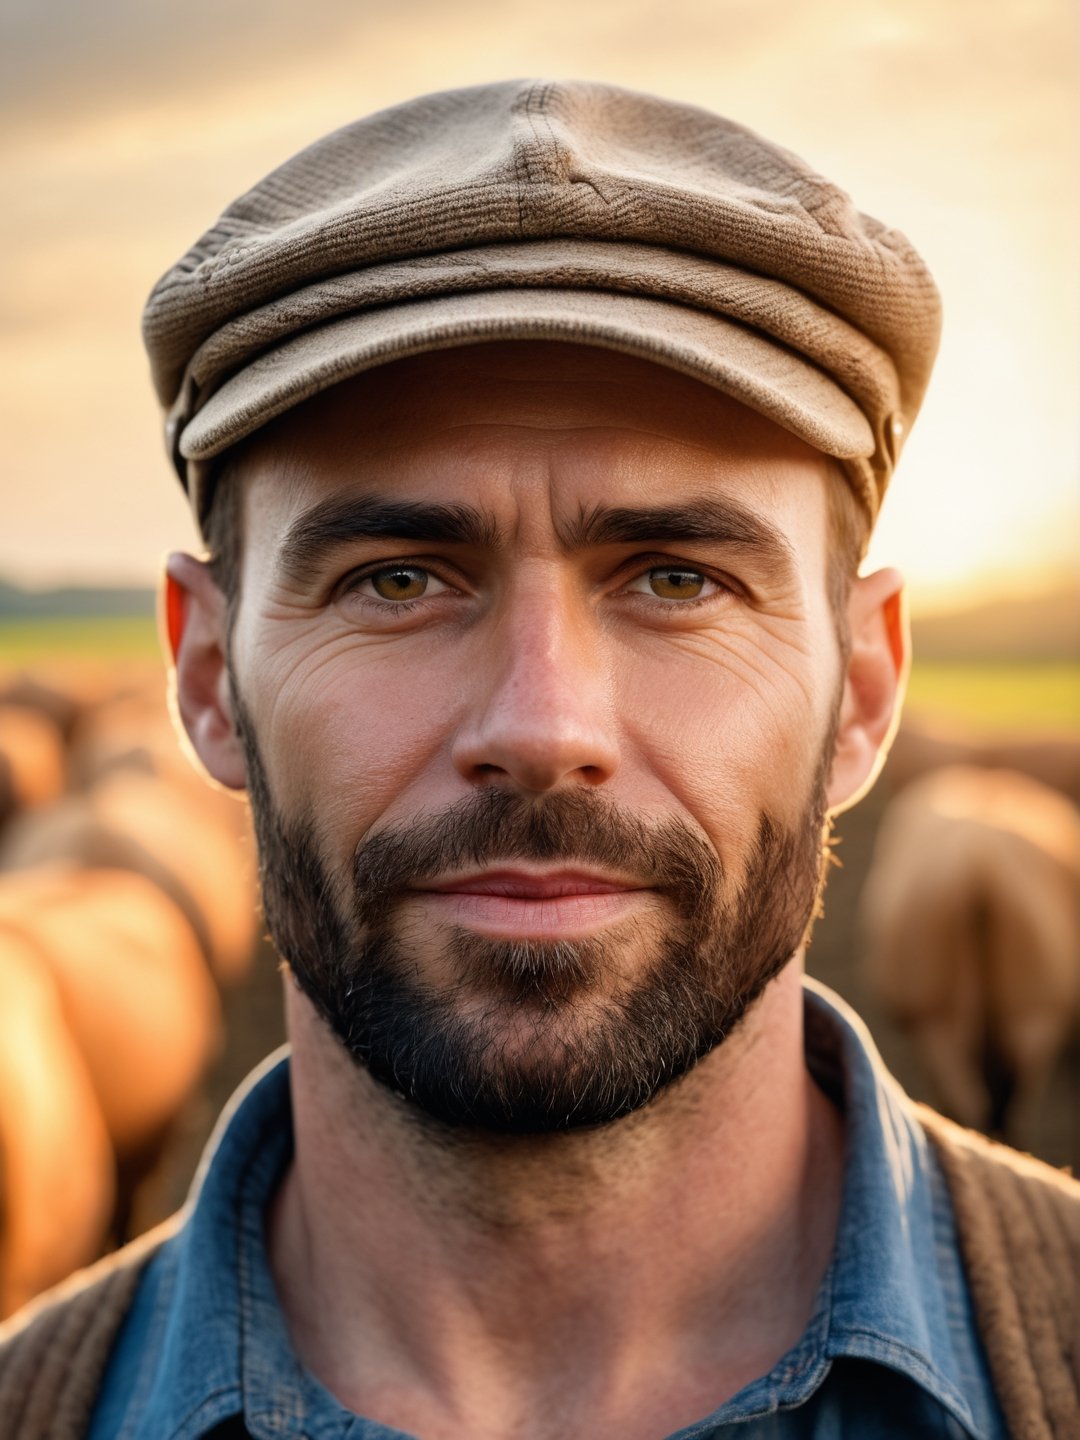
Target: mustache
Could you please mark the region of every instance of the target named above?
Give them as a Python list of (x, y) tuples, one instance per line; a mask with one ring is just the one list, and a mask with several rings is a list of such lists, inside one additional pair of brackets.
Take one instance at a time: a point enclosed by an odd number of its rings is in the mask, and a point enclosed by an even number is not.
[(683, 821), (672, 819), (653, 825), (626, 813), (606, 798), (589, 791), (559, 791), (540, 800), (527, 800), (507, 790), (493, 788), (474, 792), (437, 814), (367, 836), (356, 849), (352, 869), (356, 921), (364, 926), (380, 925), (400, 894), (409, 886), (469, 867), (489, 867), (512, 861), (560, 861), (592, 863), (628, 875), (670, 897), (686, 920), (712, 905), (723, 880), (722, 864), (712, 847)]

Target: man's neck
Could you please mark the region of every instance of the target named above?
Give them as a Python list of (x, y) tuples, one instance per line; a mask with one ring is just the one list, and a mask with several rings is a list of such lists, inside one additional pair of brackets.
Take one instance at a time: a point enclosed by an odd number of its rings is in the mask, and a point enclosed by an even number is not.
[(424, 1125), (351, 1063), (301, 995), (289, 996), (297, 1155), (273, 1205), (269, 1227), (271, 1264), (300, 1359), (347, 1408), (430, 1440), (575, 1433), (652, 1440), (704, 1417), (743, 1385), (766, 1371), (801, 1335), (830, 1255), (839, 1212), (843, 1145), (840, 1119), (810, 1080), (803, 1062), (801, 980), (794, 963), (766, 992), (734, 1037), (643, 1112), (600, 1130), (531, 1139), (446, 1135)]

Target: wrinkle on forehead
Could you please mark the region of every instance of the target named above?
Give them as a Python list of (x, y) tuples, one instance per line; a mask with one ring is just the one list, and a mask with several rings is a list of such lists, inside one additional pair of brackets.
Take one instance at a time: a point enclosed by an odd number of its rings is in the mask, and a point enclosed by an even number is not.
[[(823, 491), (829, 460), (796, 437), (715, 390), (651, 363), (584, 347), (524, 344), (477, 347), (416, 357), (342, 382), (274, 422), (250, 441), (238, 468), (248, 490), (246, 532), (263, 554), (276, 553), (292, 524), (324, 500), (366, 495), (475, 509), (523, 552), (549, 551), (597, 509), (685, 507), (712, 492), (756, 512), (776, 535), (786, 530), (793, 541), (820, 528), (804, 510), (810, 489)], [(779, 559), (792, 562), (791, 546), (773, 545)]]
[(700, 449), (721, 462), (728, 453), (774, 460), (812, 457), (824, 465), (825, 457), (778, 425), (709, 386), (651, 362), (599, 349), (552, 342), (514, 342), (427, 353), (383, 366), (341, 382), (273, 421), (248, 442), (247, 453), (261, 468), (272, 455), (274, 471), (284, 480), (313, 461), (354, 468), (358, 452), (373, 458), (433, 437), (475, 433), (478, 441), (494, 427), (510, 436), (577, 443), (583, 436), (617, 432)]

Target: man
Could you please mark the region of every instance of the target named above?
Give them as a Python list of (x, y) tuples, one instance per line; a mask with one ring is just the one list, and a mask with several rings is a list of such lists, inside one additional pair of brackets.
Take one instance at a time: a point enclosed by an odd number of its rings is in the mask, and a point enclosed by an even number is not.
[(225, 1117), (183, 1222), (117, 1258), (17, 1329), (0, 1361), (0, 1398), (18, 1436), (513, 1437), (1061, 1436), (1078, 1433), (1073, 1274), (1080, 1212), (1072, 1182), (953, 1130), (900, 1095), (853, 1016), (800, 975), (819, 894), (826, 823), (872, 782), (891, 732), (906, 659), (898, 575), (855, 576), (865, 539), (926, 384), (939, 328), (936, 291), (914, 251), (787, 152), (706, 112), (601, 86), (513, 82), (419, 99), (325, 138), (243, 196), (153, 291), (145, 331), (176, 462), (209, 542), (210, 559), (170, 558), (168, 609), (179, 715), (213, 778), (252, 797), (268, 926), (286, 963), (291, 1060), (274, 1059)]

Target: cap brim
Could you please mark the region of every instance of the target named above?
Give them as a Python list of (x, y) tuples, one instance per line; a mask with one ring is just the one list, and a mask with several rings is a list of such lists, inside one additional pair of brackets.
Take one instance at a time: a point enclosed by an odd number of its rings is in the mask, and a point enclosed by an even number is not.
[(278, 416), (329, 387), (368, 369), (421, 352), (503, 340), (550, 340), (597, 346), (654, 361), (712, 386), (767, 417), (821, 451), (842, 460), (873, 455), (876, 441), (861, 408), (830, 376), (795, 351), (732, 319), (664, 300), (593, 291), (534, 289), (474, 292), (416, 300), (349, 315), (296, 334), (257, 357), (215, 389), (183, 428), (178, 447), (195, 478), (210, 461)]

